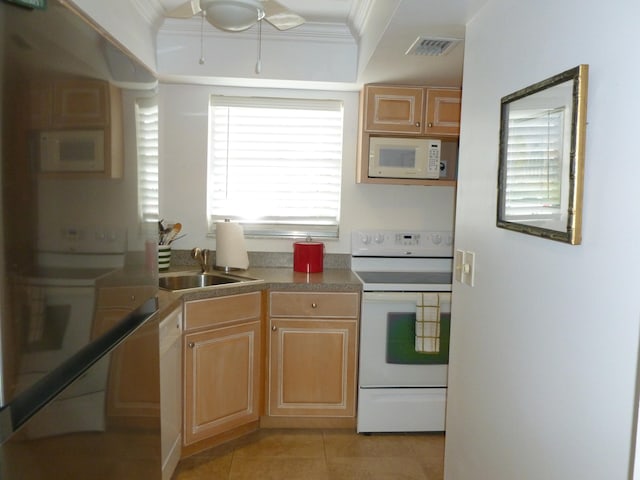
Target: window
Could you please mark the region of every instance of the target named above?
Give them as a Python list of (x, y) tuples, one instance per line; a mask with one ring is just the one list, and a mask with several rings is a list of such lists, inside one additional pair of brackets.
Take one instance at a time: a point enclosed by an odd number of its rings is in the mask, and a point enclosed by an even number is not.
[(337, 237), (339, 224), (342, 155), (343, 113), (342, 102), (330, 100), (211, 96), (209, 116), (210, 128), (208, 160), (207, 212), (210, 232), (215, 232), (215, 222), (229, 219), (243, 224), (245, 234), (257, 236), (292, 236)]
[(158, 107), (156, 99), (146, 98), (138, 98), (135, 104), (136, 132), (138, 163), (138, 192), (139, 216), (143, 222), (156, 222), (159, 218), (158, 168)]
[(561, 215), (562, 195), (561, 189), (563, 156), (564, 147), (562, 143), (565, 118), (564, 107), (559, 109), (534, 111), (530, 110), (512, 111), (510, 115), (507, 153), (508, 175), (506, 179), (505, 212), (505, 220), (523, 220), (548, 219)]

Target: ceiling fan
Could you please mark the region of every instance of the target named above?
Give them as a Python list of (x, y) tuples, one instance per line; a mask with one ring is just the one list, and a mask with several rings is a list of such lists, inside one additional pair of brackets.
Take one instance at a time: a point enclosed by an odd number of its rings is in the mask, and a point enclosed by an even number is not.
[(165, 15), (170, 18), (189, 18), (200, 13), (214, 26), (225, 31), (238, 32), (245, 30), (264, 19), (279, 30), (287, 30), (299, 26), (305, 22), (304, 18), (288, 9), (275, 0), (189, 0), (170, 11)]

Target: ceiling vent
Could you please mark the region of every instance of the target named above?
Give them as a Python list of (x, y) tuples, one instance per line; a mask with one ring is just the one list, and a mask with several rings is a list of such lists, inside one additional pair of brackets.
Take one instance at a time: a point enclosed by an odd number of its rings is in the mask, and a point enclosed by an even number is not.
[(462, 40), (458, 39), (450, 38), (422, 37), (418, 37), (405, 53), (405, 55), (436, 56), (444, 55)]

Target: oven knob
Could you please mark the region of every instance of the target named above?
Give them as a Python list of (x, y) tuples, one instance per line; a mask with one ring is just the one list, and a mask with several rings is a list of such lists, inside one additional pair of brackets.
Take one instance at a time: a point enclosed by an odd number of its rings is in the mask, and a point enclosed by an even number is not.
[(453, 244), (453, 237), (452, 235), (448, 235), (445, 242), (447, 246), (448, 245), (449, 246)]
[(442, 236), (439, 234), (432, 234), (432, 240), (433, 244), (438, 245), (441, 243), (442, 243)]
[(380, 244), (384, 242), (384, 234), (376, 234), (374, 239), (375, 243)]
[(368, 234), (362, 234), (361, 237), (361, 243), (365, 244), (366, 245), (370, 243), (371, 243), (371, 236)]

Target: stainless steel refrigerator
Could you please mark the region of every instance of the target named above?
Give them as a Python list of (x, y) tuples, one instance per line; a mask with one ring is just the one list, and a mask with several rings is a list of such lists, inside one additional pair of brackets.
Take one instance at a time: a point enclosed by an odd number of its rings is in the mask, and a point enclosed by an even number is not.
[(160, 437), (157, 306), (157, 108), (154, 76), (118, 47), (78, 12), (57, 0), (0, 0), (1, 159), (0, 318), (0, 479), (100, 478), (161, 478)]

